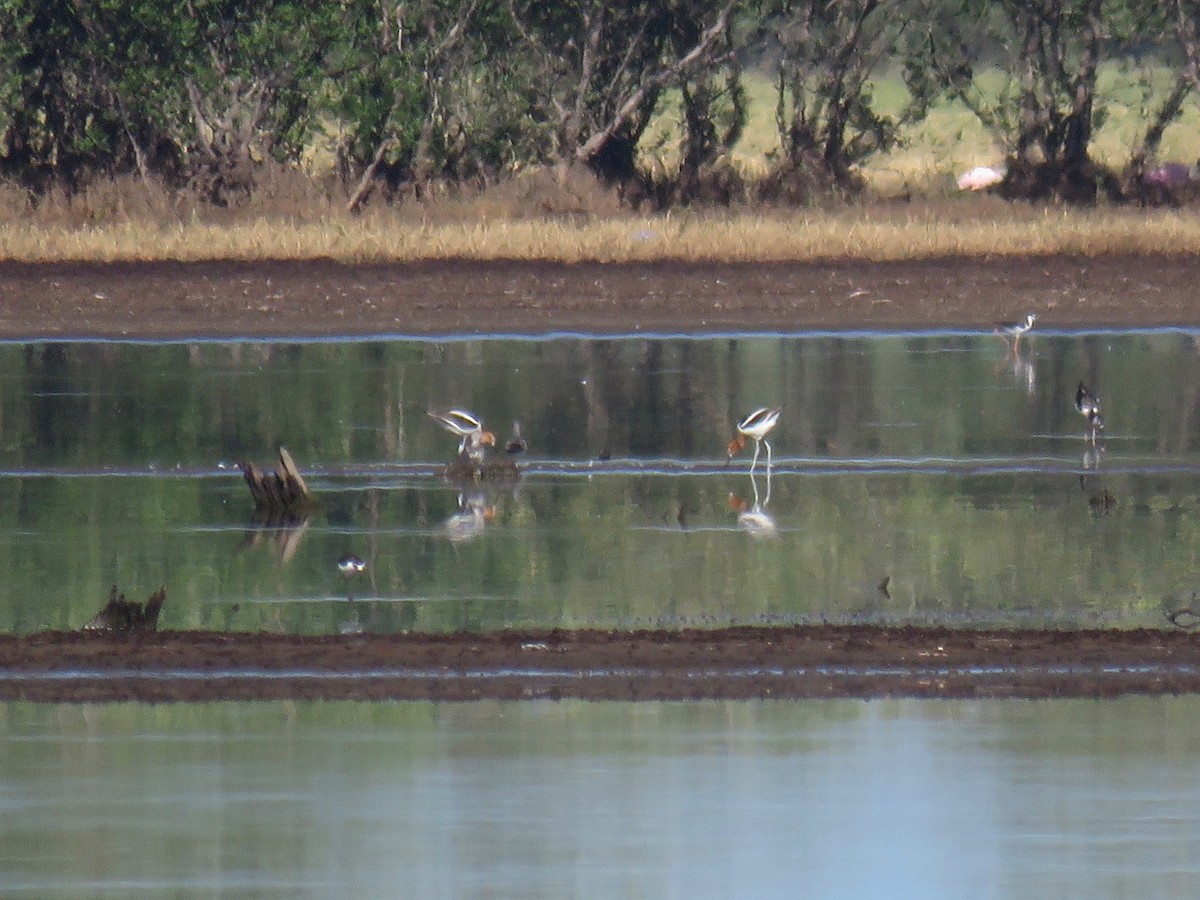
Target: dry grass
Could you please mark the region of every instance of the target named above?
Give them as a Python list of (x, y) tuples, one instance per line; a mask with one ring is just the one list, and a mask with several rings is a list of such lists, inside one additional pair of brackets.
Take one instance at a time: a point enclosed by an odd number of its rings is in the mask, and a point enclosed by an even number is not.
[(374, 210), (359, 218), (331, 214), (316, 220), (247, 214), (229, 222), (178, 221), (166, 223), (130, 220), (82, 226), (0, 222), (0, 259), (26, 261), (266, 260), (328, 258), (349, 263), (407, 262), (425, 259), (596, 261), (606, 262), (672, 260), (741, 262), (839, 259), (890, 260), (956, 256), (1145, 253), (1200, 253), (1200, 214), (1188, 211), (1099, 210), (1090, 212), (1030, 206), (974, 197), (923, 203), (863, 205), (835, 212), (737, 212), (718, 215), (611, 216), (514, 218), (487, 214), (454, 221), (444, 212), (415, 222), (413, 208), (404, 217)]
[(135, 179), (97, 184), (77, 194), (52, 193), (33, 207), (22, 191), (0, 185), (0, 260), (29, 261), (277, 260), (327, 258), (350, 263), (408, 262), (425, 259), (592, 261), (775, 261), (840, 259), (889, 260), (955, 256), (1200, 252), (1200, 212), (1103, 208), (1087, 211), (1006, 202), (990, 196), (946, 196), (908, 202), (879, 200), (825, 210), (740, 209), (716, 213), (677, 213), (645, 217), (630, 213), (613, 193), (581, 173), (528, 172), (485, 190), (443, 189), (421, 199), (376, 199), (355, 217), (344, 212), (345, 188), (296, 172), (265, 172), (252, 201), (235, 209), (214, 209), (186, 194), (144, 184)]

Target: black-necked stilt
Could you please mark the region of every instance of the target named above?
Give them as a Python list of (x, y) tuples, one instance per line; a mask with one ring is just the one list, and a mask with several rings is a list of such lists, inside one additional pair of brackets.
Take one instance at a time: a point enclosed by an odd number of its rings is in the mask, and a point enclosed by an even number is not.
[(492, 432), (484, 430), (481, 420), (472, 413), (459, 409), (452, 409), (445, 413), (426, 411), (428, 415), (448, 431), (460, 437), (459, 454), (467, 454), (475, 463), (483, 460), (485, 445), (494, 446), (496, 438)]
[(1037, 317), (1036, 313), (1028, 313), (1023, 320), (1012, 322), (997, 323), (995, 331), (1004, 337), (1007, 344), (1010, 337), (1012, 338), (1011, 349), (1015, 355), (1021, 336), (1032, 328)]
[(365, 571), (366, 566), (364, 561), (359, 557), (353, 554), (346, 554), (337, 559), (337, 568), (342, 575), (348, 578), (352, 577)]
[(1104, 427), (1104, 421), (1101, 413), (1099, 398), (1088, 389), (1083, 382), (1079, 382), (1075, 399), (1076, 408), (1089, 424), (1090, 428), (1090, 438), (1092, 445), (1096, 443), (1097, 435)]
[(782, 411), (782, 407), (762, 407), (749, 414), (736, 427), (737, 434), (727, 447), (728, 457), (731, 458), (743, 449), (747, 438), (752, 438), (755, 442), (755, 448), (750, 472), (754, 471), (761, 445), (766, 444), (768, 472), (771, 465), (771, 446), (765, 439), (767, 434), (774, 428)]

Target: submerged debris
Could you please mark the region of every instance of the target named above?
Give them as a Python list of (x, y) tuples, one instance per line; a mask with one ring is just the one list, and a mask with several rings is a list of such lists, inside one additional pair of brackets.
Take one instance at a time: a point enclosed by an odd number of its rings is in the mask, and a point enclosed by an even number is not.
[(119, 594), (115, 583), (111, 588), (108, 602), (89, 622), (84, 625), (82, 631), (152, 632), (156, 630), (158, 617), (165, 599), (165, 587), (161, 587), (143, 603), (127, 600), (123, 593)]

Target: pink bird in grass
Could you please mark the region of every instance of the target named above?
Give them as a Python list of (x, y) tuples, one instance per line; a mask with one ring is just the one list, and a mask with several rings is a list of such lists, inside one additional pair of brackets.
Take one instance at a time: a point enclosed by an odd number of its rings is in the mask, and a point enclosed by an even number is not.
[(1003, 167), (996, 167), (980, 166), (970, 170), (959, 177), (956, 184), (960, 190), (980, 191), (985, 190), (1003, 181), (1006, 171)]

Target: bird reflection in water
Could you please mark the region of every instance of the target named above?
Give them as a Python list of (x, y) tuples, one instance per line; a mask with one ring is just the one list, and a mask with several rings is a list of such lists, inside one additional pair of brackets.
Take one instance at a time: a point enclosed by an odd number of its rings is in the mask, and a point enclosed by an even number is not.
[(729, 494), (729, 505), (736, 512), (738, 526), (754, 537), (762, 538), (774, 536), (777, 531), (776, 522), (766, 509), (770, 501), (771, 491), (771, 468), (767, 467), (765, 496), (760, 500), (757, 480), (752, 471), (750, 475), (754, 502), (750, 503), (733, 493)]
[(359, 619), (357, 609), (354, 605), (353, 589), (352, 585), (366, 569), (366, 564), (361, 558), (351, 552), (340, 556), (336, 564), (347, 585), (347, 601), (350, 605), (350, 617), (339, 624), (339, 634), (354, 634), (361, 633), (363, 629)]
[(483, 531), (488, 523), (494, 520), (496, 513), (496, 506), (488, 502), (487, 493), (480, 491), (460, 493), (458, 500), (459, 510), (447, 518), (444, 523), (444, 530), (449, 540), (455, 543), (467, 542), (479, 536)]
[(1026, 394), (1031, 396), (1036, 393), (1037, 385), (1037, 375), (1033, 359), (1013, 350), (1005, 358), (996, 368), (997, 375), (1006, 368), (1013, 381), (1019, 386), (1023, 388)]
[(1190, 631), (1200, 627), (1200, 591), (1192, 590), (1186, 590), (1165, 596), (1162, 601), (1162, 609), (1167, 620), (1173, 625), (1182, 629)]
[(1087, 495), (1088, 505), (1094, 515), (1107, 515), (1117, 504), (1117, 499), (1104, 484), (1099, 471), (1106, 451), (1102, 435), (1104, 425), (1099, 399), (1080, 381), (1075, 396), (1075, 406), (1089, 426), (1088, 440), (1090, 445), (1085, 449), (1081, 462), (1082, 470), (1079, 476), (1080, 489)]

